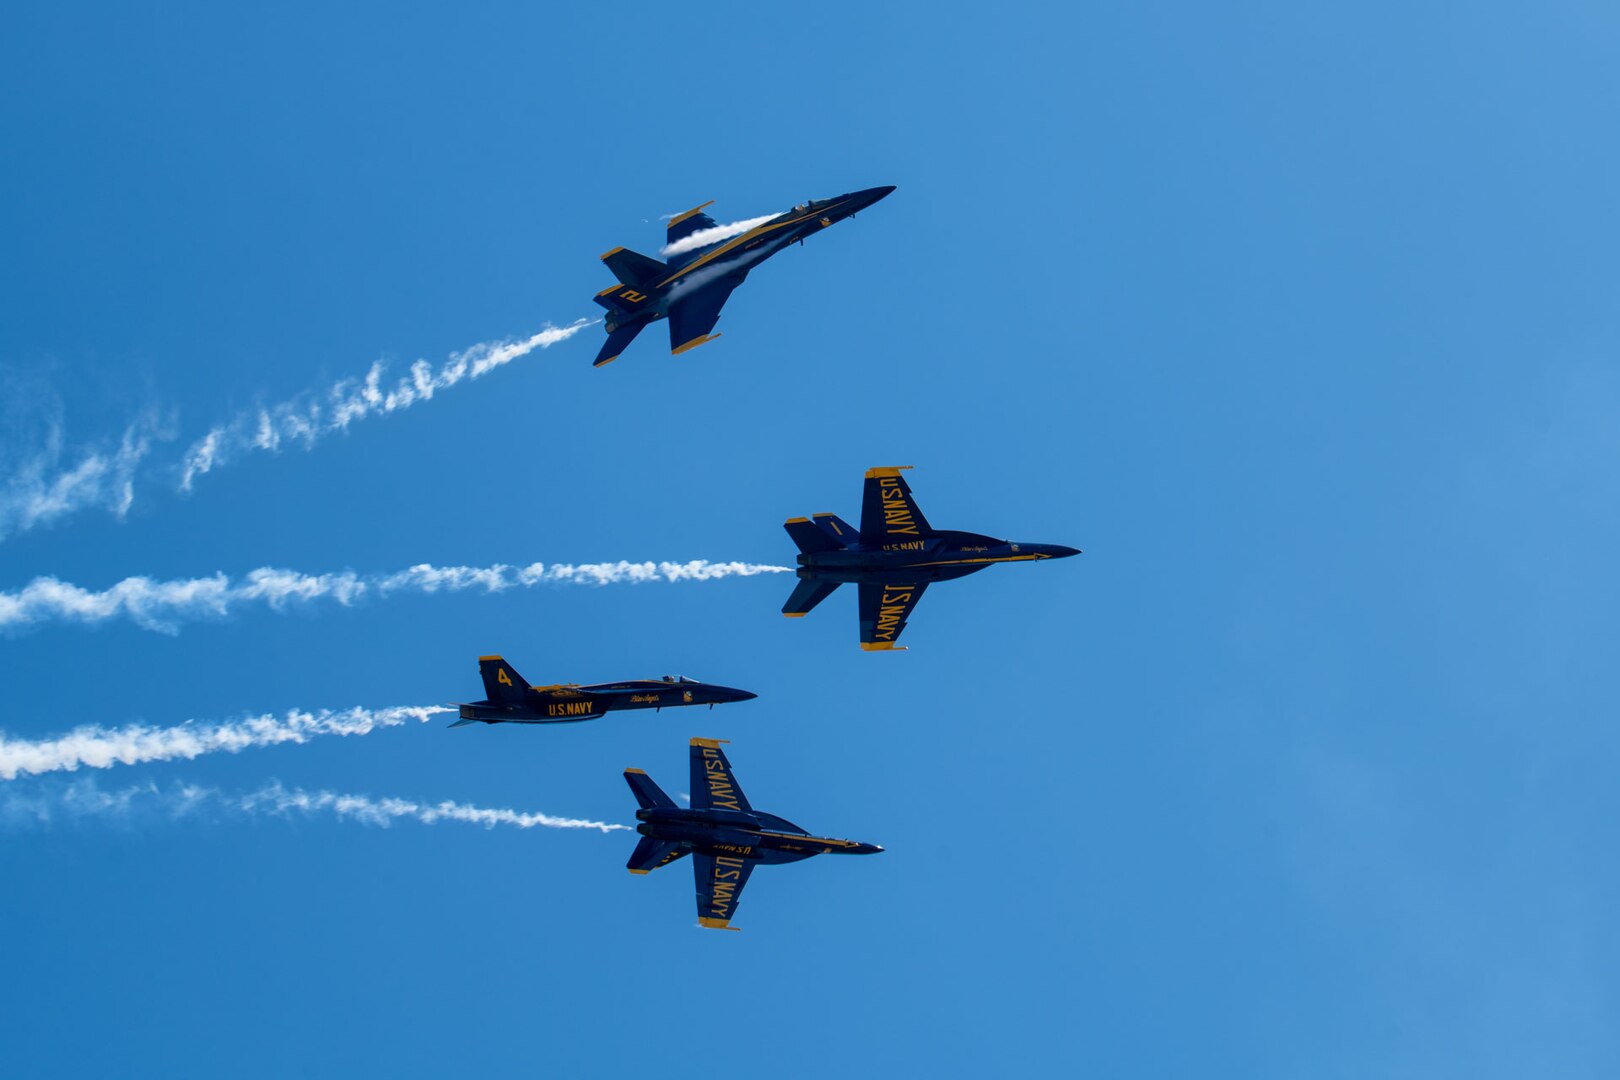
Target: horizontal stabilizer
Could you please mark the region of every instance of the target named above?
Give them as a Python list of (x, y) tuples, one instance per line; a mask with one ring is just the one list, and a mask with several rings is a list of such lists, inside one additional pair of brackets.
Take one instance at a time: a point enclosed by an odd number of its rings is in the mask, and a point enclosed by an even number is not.
[(474, 718), (464, 717), (452, 723), (448, 728), (457, 728), (482, 722)]
[(811, 578), (800, 580), (782, 609), (783, 616), (792, 617), (801, 617), (807, 614), (836, 590), (840, 583), (836, 581), (828, 581)]
[(673, 809), (677, 806), (643, 770), (633, 768), (625, 769), (624, 776), (640, 807), (644, 809), (658, 808), (663, 809)]
[(630, 285), (644, 284), (664, 277), (668, 271), (666, 264), (656, 259), (621, 247), (602, 255), (602, 261), (616, 276), (620, 282)]
[(599, 292), (593, 299), (595, 303), (609, 311), (629, 315), (638, 313), (652, 302), (653, 290), (647, 286), (626, 285), (621, 283)]
[(819, 553), (843, 550), (847, 545), (832, 529), (824, 526), (818, 521), (814, 521), (804, 518), (791, 518), (784, 523), (784, 528), (802, 553)]
[(600, 367), (616, 359), (623, 351), (648, 324), (644, 321), (637, 321), (627, 325), (617, 327), (611, 331), (593, 363), (593, 367)]
[(835, 514), (827, 513), (818, 513), (811, 516), (815, 523), (830, 531), (836, 536), (847, 546), (856, 546), (859, 541), (858, 531)]
[(677, 860), (686, 854), (688, 850), (684, 845), (643, 836), (627, 862), (627, 868), (631, 873), (645, 874)]

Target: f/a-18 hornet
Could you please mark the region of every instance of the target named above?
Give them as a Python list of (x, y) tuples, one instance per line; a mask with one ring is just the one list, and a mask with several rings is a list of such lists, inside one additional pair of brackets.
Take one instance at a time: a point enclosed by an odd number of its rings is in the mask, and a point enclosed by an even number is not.
[(671, 675), (655, 680), (639, 680), (593, 685), (565, 684), (534, 686), (528, 683), (500, 655), (479, 657), (479, 664), (488, 699), (459, 705), (460, 717), (451, 727), (461, 727), (475, 722), (532, 724), (595, 720), (609, 711), (687, 706), (745, 701), (757, 697), (754, 693)]
[(595, 302), (608, 311), (603, 324), (609, 336), (593, 363), (597, 368), (616, 359), (640, 332), (658, 319), (669, 319), (671, 355), (677, 355), (722, 336), (710, 334), (727, 299), (754, 266), (792, 244), (859, 212), (896, 190), (885, 185), (798, 205), (786, 212), (750, 222), (739, 234), (735, 227), (721, 226), (702, 212), (712, 201), (674, 217), (668, 223), (667, 242), (661, 252), (667, 263), (618, 246), (600, 257), (619, 282), (595, 296)]
[(884, 850), (876, 845), (841, 839), (815, 837), (785, 819), (753, 809), (739, 785), (718, 739), (690, 739), (690, 808), (679, 808), (642, 769), (628, 768), (624, 775), (639, 805), (637, 831), (642, 837), (626, 865), (632, 874), (645, 874), (692, 854), (699, 922), (702, 927), (737, 930), (729, 924), (754, 866), (795, 862), (825, 853), (868, 854)]
[(831, 513), (789, 519), (784, 527), (799, 548), (797, 576), (801, 579), (781, 611), (788, 617), (802, 617), (845, 582), (859, 585), (860, 642), (863, 650), (893, 650), (913, 610), (928, 584), (966, 576), (995, 564), (1063, 558), (1079, 554), (1079, 549), (1060, 545), (1012, 542), (974, 533), (933, 529), (922, 514), (901, 471), (911, 466), (873, 468), (866, 472), (859, 532)]

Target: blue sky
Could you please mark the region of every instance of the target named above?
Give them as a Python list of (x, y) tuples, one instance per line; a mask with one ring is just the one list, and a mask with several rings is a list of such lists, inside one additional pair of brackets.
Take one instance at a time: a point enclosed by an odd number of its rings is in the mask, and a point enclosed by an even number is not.
[[(309, 573), (638, 560), (791, 562), (783, 518), (826, 509), (854, 518), (865, 467), (902, 463), (934, 524), (1084, 547), (1079, 560), (996, 570), (929, 591), (897, 656), (860, 652), (851, 595), (784, 621), (784, 578), (426, 594), (240, 610), (161, 631), (50, 619), (4, 632), (7, 738), (45, 740), (85, 723), (170, 725), (307, 709), (436, 704), (478, 695), (475, 657), (498, 650), (537, 683), (684, 673), (759, 692), (758, 702), (538, 730), (444, 730), (447, 719), (274, 748), (1, 782), (2, 1056), (15, 1075), (606, 1075), (1057, 1072), (1128, 1076), (1613, 1076), (1616, 1066), (1615, 688), (1618, 149), (1609, 133), (1620, 22), (1606, 5), (1367, 5), (1339, 14), (1262, 3), (973, 9), (714, 6), (661, 10), (284, 6), (268, 12), (25, 5), (0, 37), (1, 490), (114, 450), (130, 425), (155, 434), (123, 517), (91, 506), (0, 540), (0, 593), (48, 575), (89, 589), (274, 567)], [(613, 245), (657, 254), (660, 217), (711, 199), (721, 221), (883, 183), (895, 196), (757, 272), (725, 310), (722, 340), (673, 360), (649, 334), (606, 370), (590, 369), (600, 327), (315, 445), (241, 457), (177, 492), (179, 456), (217, 423), (352, 378), (589, 317)], [(722, 737), (753, 802), (813, 829), (885, 844), (884, 855), (763, 869), (751, 882), (731, 935), (697, 931), (685, 868), (632, 879), (627, 834), (200, 812), (72, 815), (67, 792), (286, 787), (630, 821), (627, 764), (683, 791), (687, 737)], [(44, 825), (15, 809), (28, 799), (59, 807)]]

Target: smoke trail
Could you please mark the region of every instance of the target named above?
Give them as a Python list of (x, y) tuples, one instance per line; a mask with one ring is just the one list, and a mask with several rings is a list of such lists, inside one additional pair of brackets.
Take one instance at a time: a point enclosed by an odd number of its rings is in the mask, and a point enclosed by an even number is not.
[(374, 363), (363, 380), (343, 379), (320, 394), (307, 393), (269, 407), (243, 412), (226, 424), (214, 427), (186, 451), (180, 467), (179, 490), (190, 492), (197, 478), (250, 451), (277, 451), (285, 444), (298, 444), (309, 450), (324, 436), (347, 431), (350, 425), (371, 415), (385, 415), (405, 409), (463, 381), (479, 377), (535, 350), (566, 340), (591, 322), (582, 318), (565, 327), (548, 326), (526, 339), (482, 343), (454, 354), (435, 371), (427, 361), (418, 360), (388, 389), (382, 385), (384, 362)]
[(111, 792), (104, 792), (90, 779), (63, 785), (49, 785), (26, 791), (7, 790), (0, 798), (0, 825), (47, 825), (60, 816), (71, 819), (98, 818), (130, 821), (147, 812), (173, 821), (210, 809), (234, 816), (309, 817), (329, 813), (339, 820), (350, 820), (385, 828), (402, 819), (426, 825), (453, 822), (478, 825), (488, 829), (501, 825), (517, 828), (590, 829), (606, 833), (629, 830), (628, 826), (585, 819), (560, 817), (540, 812), (480, 807), (447, 800), (431, 804), (404, 799), (285, 788), (277, 781), (249, 794), (229, 795), (216, 789), (184, 784), (164, 789), (150, 783)]
[(364, 735), (378, 728), (401, 726), (410, 721), (427, 722), (432, 716), (455, 711), (447, 707), (433, 706), (310, 712), (292, 710), (280, 717), (270, 714), (217, 723), (188, 722), (165, 728), (131, 725), (111, 730), (95, 725), (81, 726), (60, 737), (39, 740), (13, 739), (0, 732), (0, 781), (52, 772), (182, 759), (187, 760), (215, 752), (237, 753), (245, 749), (291, 743), (302, 744), (319, 735)]
[(488, 593), (546, 585), (710, 581), (730, 577), (792, 572), (792, 568), (766, 564), (695, 560), (684, 563), (663, 562), (564, 564), (494, 565), (486, 567), (416, 565), (396, 573), (360, 575), (350, 571), (313, 575), (269, 567), (253, 570), (238, 582), (222, 573), (200, 578), (159, 581), (137, 576), (125, 579), (102, 591), (90, 591), (52, 577), (38, 577), (16, 592), (0, 592), (0, 630), (14, 630), (51, 620), (95, 624), (126, 618), (148, 630), (175, 634), (181, 622), (225, 617), (238, 608), (262, 603), (278, 613), (294, 605), (329, 599), (347, 607), (367, 597), (385, 598), (396, 593), (432, 593), (478, 590)]
[(771, 220), (781, 214), (770, 214), (757, 218), (744, 220), (700, 230), (661, 248), (659, 253), (666, 257), (687, 252), (737, 236)]
[(154, 414), (144, 415), (126, 429), (116, 449), (92, 449), (81, 451), (75, 462), (66, 466), (61, 423), (53, 419), (46, 433), (44, 448), (16, 467), (0, 489), (0, 540), (84, 509), (102, 508), (123, 519), (133, 502), (134, 473), (151, 451), (154, 442), (170, 437)]

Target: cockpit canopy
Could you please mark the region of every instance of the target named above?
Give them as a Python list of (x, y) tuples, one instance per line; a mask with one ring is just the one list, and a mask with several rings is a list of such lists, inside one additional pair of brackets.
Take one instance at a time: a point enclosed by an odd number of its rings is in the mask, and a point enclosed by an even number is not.
[(680, 684), (695, 683), (700, 680), (691, 679), (682, 675), (665, 675), (661, 677), (661, 681), (672, 684)]

